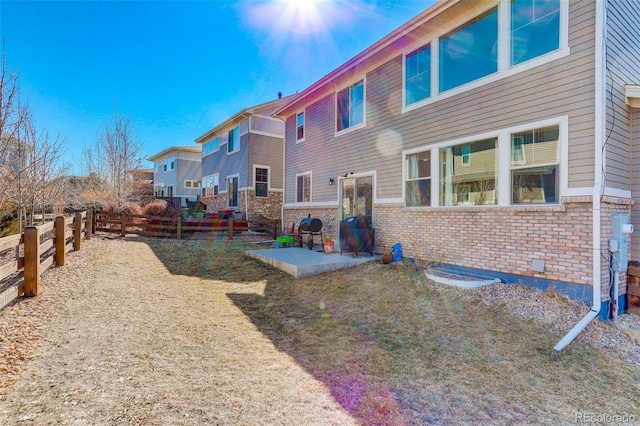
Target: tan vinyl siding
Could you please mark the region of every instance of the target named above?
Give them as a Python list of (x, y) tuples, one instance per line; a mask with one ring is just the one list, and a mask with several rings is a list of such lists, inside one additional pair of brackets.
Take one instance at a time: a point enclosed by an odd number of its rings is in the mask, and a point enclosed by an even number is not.
[[(569, 41), (571, 55), (415, 109), (402, 114), (402, 57), (399, 53), (412, 39), (412, 34), (402, 38), (395, 44), (398, 54), (366, 74), (366, 127), (335, 136), (335, 102), (332, 93), (306, 107), (307, 132), (305, 141), (297, 145), (290, 141), (287, 147), (287, 162), (288, 174), (286, 202), (294, 201), (295, 173), (313, 170), (313, 202), (337, 201), (336, 186), (328, 186), (327, 179), (349, 172), (360, 173), (375, 170), (377, 174), (375, 198), (394, 199), (402, 198), (402, 151), (455, 140), (541, 120), (568, 115), (569, 119), (569, 188), (584, 187), (593, 185), (594, 124), (594, 76), (595, 2), (571, 2)], [(294, 120), (292, 114), (287, 121), (287, 140), (294, 141)]]
[(259, 164), (259, 165), (270, 166), (270, 189), (283, 189), (283, 140), (279, 138), (255, 134), (250, 134), (249, 165), (248, 176), (249, 186), (254, 186), (254, 165)]
[[(631, 168), (632, 187), (631, 185), (632, 194), (635, 204), (631, 210), (631, 223), (633, 223), (636, 230), (635, 232), (639, 232), (640, 228), (640, 203), (640, 109), (632, 109), (632, 130), (631, 135), (632, 145)], [(631, 251), (629, 256), (630, 260), (640, 261), (640, 239), (633, 234), (630, 239), (631, 243)]]
[(607, 113), (606, 162), (606, 185), (613, 188), (629, 190), (631, 186), (631, 142), (630, 138), (631, 126), (631, 109), (625, 104), (624, 89), (624, 84), (640, 84), (640, 58), (638, 54), (640, 50), (640, 3), (632, 1), (609, 0), (607, 6), (607, 100), (606, 109)]

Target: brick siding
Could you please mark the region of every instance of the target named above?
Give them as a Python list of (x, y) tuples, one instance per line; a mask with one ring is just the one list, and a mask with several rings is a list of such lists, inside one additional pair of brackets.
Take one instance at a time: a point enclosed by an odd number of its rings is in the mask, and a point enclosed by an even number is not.
[[(376, 230), (376, 252), (382, 253), (389, 252), (392, 245), (398, 242), (402, 244), (404, 256), (423, 260), (522, 275), (532, 275), (531, 262), (537, 259), (545, 261), (545, 271), (534, 275), (539, 278), (592, 286), (593, 229), (592, 224), (592, 202), (588, 200), (566, 203), (559, 206), (521, 207), (446, 208), (415, 210), (394, 206), (374, 206), (373, 219)], [(630, 214), (630, 206), (619, 200), (603, 201), (601, 208), (602, 276), (603, 300), (608, 300), (609, 265), (607, 246), (611, 233), (611, 218), (614, 211)], [(309, 214), (323, 220), (323, 233), (330, 232), (339, 238), (339, 208), (286, 208), (284, 214), (285, 226), (290, 227), (292, 222), (297, 223)], [(621, 295), (626, 291), (626, 276), (621, 274)]]

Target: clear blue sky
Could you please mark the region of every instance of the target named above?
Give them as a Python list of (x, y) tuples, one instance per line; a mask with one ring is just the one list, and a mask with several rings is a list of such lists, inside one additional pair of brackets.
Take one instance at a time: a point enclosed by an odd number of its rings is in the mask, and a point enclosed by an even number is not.
[(194, 144), (194, 139), (243, 108), (275, 99), (278, 92), (288, 95), (299, 92), (431, 5), (434, 0), (372, 0), (224, 1), (20, 1), (0, 0), (0, 31), (5, 40), (5, 50), (8, 68), (20, 71), (19, 83), (23, 100), (28, 100), (38, 127), (67, 139), (66, 160), (73, 165), (73, 172), (79, 174), (82, 148), (93, 143), (97, 132), (112, 118), (116, 104), (118, 113), (131, 119), (144, 146), (145, 158), (171, 146)]

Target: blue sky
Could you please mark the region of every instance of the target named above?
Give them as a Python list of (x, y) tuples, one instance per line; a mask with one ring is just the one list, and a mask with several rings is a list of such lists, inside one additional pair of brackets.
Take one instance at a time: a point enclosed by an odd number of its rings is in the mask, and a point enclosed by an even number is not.
[(194, 139), (243, 108), (275, 99), (278, 92), (288, 95), (299, 92), (431, 5), (432, 0), (371, 0), (225, 1), (20, 1), (0, 0), (0, 32), (5, 41), (7, 67), (19, 71), (22, 98), (30, 103), (37, 126), (66, 139), (66, 161), (72, 164), (74, 173), (79, 174), (82, 147), (93, 144), (97, 133), (113, 116), (115, 109), (132, 120), (146, 157), (172, 146), (194, 144)]

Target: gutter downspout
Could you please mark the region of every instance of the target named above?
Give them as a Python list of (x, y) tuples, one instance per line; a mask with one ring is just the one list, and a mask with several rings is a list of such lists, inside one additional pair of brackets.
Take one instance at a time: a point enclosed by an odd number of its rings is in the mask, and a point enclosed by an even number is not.
[[(284, 208), (286, 196), (286, 145), (286, 117), (284, 118), (280, 118), (284, 124), (284, 134), (282, 139), (283, 143), (283, 150), (282, 177), (283, 181), (282, 182), (282, 189), (283, 187), (281, 206), (281, 229), (286, 230), (285, 220), (284, 215)], [(278, 115), (274, 117), (279, 118)]]
[(601, 198), (603, 186), (602, 173), (604, 161), (604, 146), (606, 125), (605, 116), (606, 112), (604, 107), (606, 98), (605, 93), (606, 82), (605, 75), (606, 61), (604, 44), (606, 40), (605, 26), (606, 6), (606, 1), (597, 1), (596, 5), (595, 54), (595, 107), (594, 172), (594, 183), (592, 197), (592, 228), (593, 238), (592, 243), (593, 255), (593, 292), (591, 309), (557, 344), (554, 349), (559, 352), (572, 342), (577, 336), (599, 313), (601, 309), (602, 274), (601, 261)]

